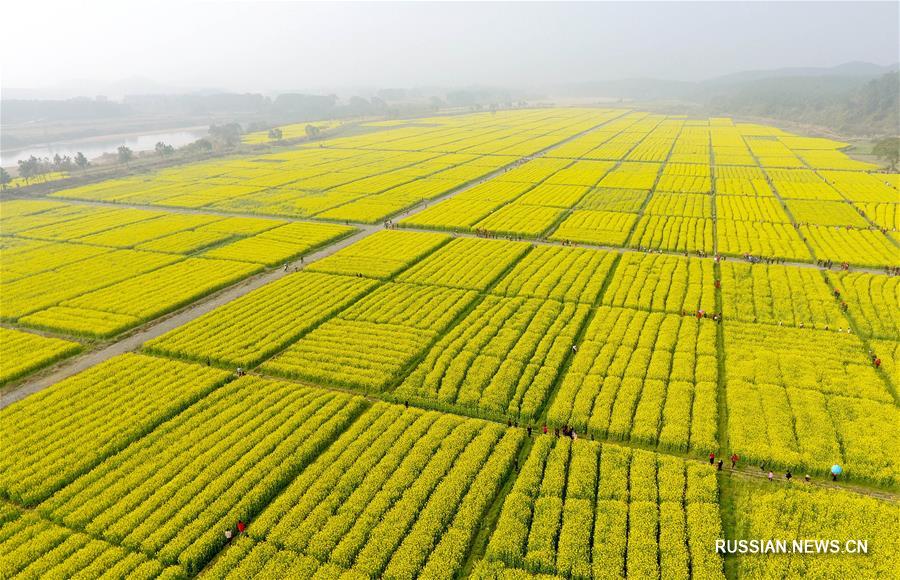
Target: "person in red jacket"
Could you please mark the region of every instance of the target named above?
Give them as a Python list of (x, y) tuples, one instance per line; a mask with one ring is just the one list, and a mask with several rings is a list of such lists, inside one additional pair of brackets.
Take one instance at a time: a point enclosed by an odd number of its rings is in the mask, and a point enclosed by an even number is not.
[(238, 532), (241, 534), (244, 533), (245, 529), (246, 529), (246, 525), (243, 521), (239, 521), (237, 525)]
[(734, 452), (730, 458), (732, 470), (736, 468), (736, 465), (739, 460), (739, 456), (735, 453)]
[(715, 455), (712, 451), (709, 455), (709, 464), (712, 465), (714, 464), (715, 460)]

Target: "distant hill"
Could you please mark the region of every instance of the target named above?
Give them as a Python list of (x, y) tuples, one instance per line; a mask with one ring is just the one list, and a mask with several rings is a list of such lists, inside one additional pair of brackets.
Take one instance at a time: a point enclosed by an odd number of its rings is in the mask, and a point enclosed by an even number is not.
[(558, 87), (558, 94), (582, 97), (618, 98), (639, 101), (679, 101), (690, 105), (689, 110), (702, 114), (765, 117), (819, 125), (844, 134), (893, 135), (900, 133), (900, 78), (897, 64), (885, 66), (862, 62), (852, 62), (828, 68), (809, 67), (740, 72), (698, 82), (688, 82), (654, 79), (631, 79), (583, 83)]
[(794, 67), (766, 70), (745, 71), (721, 76), (707, 80), (702, 84), (728, 84), (765, 79), (789, 77), (819, 77), (823, 76), (836, 77), (863, 77), (874, 78), (898, 70), (898, 63), (885, 66), (866, 62), (854, 61), (831, 67)]
[(821, 76), (799, 76), (766, 78), (727, 85), (705, 92), (698, 92), (695, 97), (713, 114), (766, 117), (820, 125), (848, 135), (900, 135), (900, 72), (890, 72), (877, 77)]

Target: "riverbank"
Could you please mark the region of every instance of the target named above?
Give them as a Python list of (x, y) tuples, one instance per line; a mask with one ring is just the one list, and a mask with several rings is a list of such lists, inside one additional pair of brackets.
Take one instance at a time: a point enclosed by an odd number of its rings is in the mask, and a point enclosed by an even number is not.
[(208, 126), (196, 125), (150, 130), (137, 130), (100, 135), (68, 140), (60, 140), (20, 147), (0, 150), (0, 167), (15, 167), (19, 159), (26, 159), (33, 155), (37, 157), (52, 157), (56, 154), (73, 157), (77, 152), (81, 152), (90, 159), (94, 159), (106, 153), (115, 153), (118, 147), (124, 145), (136, 152), (152, 150), (159, 141), (178, 147), (182, 146), (201, 138), (207, 134)]

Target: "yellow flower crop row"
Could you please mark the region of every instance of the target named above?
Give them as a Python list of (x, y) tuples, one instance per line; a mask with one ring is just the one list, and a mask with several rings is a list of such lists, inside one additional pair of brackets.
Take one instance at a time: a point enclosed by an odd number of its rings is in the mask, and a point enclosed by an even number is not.
[(140, 244), (134, 247), (141, 250), (180, 254), (189, 254), (221, 243), (233, 237), (232, 234), (201, 229), (181, 231)]
[[(774, 193), (768, 183), (764, 178), (755, 178), (751, 179), (745, 178), (717, 177), (715, 183), (716, 193), (720, 195), (745, 196), (774, 197)], [(720, 169), (721, 168), (717, 168), (717, 173)]]
[(717, 219), (722, 220), (739, 220), (755, 222), (766, 222), (789, 223), (789, 218), (782, 206), (774, 197), (755, 197), (717, 194), (715, 201)]
[(129, 250), (117, 250), (74, 262), (60, 267), (8, 282), (0, 278), (0, 290), (3, 296), (1, 312), (3, 319), (14, 320), (94, 290), (129, 279), (176, 262), (183, 259), (179, 256)]
[[(259, 271), (260, 266), (231, 261), (188, 258), (182, 261), (64, 301), (59, 304), (21, 318), (22, 324), (74, 334), (84, 334), (94, 336), (109, 336), (178, 308)], [(110, 313), (120, 324), (102, 323), (95, 329), (84, 328), (77, 320), (81, 315), (72, 311), (85, 312), (88, 319), (95, 313)], [(76, 325), (70, 326), (73, 317)], [(57, 317), (57, 308), (62, 312)]]
[(821, 171), (822, 177), (836, 189), (848, 200), (854, 202), (876, 202), (897, 203), (897, 190), (885, 181), (885, 176), (856, 171)]
[(720, 265), (722, 277), (721, 286), (723, 314), (726, 320), (733, 320), (815, 328), (825, 328), (844, 331), (850, 327), (849, 321), (839, 310), (840, 302), (835, 297), (818, 270), (777, 265), (754, 264), (726, 261)]
[(821, 200), (830, 201), (844, 201), (839, 192), (825, 182), (817, 178), (815, 181), (795, 181), (776, 178), (772, 178), (772, 183), (775, 189), (782, 198), (789, 199)]
[(458, 316), (475, 298), (475, 292), (447, 288), (389, 284), (372, 293), (332, 319), (324, 323), (263, 365), (263, 369), (282, 376), (307, 380), (320, 384), (360, 388), (373, 391), (381, 391)]
[(432, 412), (424, 412), (381, 403), (366, 412), (263, 511), (250, 529), (251, 538), (279, 545), (323, 564), (327, 562), (358, 574), (395, 577), (417, 575), (428, 578), (446, 577), (460, 570), (478, 527), (510, 468), (525, 435), (522, 430), (506, 430), (499, 425)]
[(503, 182), (539, 183), (559, 171), (570, 165), (571, 161), (567, 160), (548, 158), (537, 158), (507, 171), (498, 176), (495, 180)]
[(852, 226), (858, 228), (869, 228), (869, 223), (863, 218), (855, 207), (848, 203), (806, 200), (787, 200), (785, 204), (787, 209), (791, 214), (794, 220), (799, 223), (829, 226)]
[(785, 327), (775, 325), (732, 322), (724, 325), (725, 341), (726, 375), (731, 379), (737, 379), (757, 384), (768, 384), (814, 390), (828, 394), (861, 397), (884, 402), (893, 401), (886, 382), (874, 369), (862, 341), (855, 335), (841, 332)]
[(631, 189), (651, 189), (656, 182), (660, 165), (652, 163), (633, 163), (627, 164), (623, 163), (615, 169), (608, 173), (597, 185), (601, 187), (605, 187)]
[(714, 541), (723, 535), (718, 515), (715, 475), (712, 467), (648, 452), (584, 441), (569, 442), (568, 438), (538, 437), (503, 506), (497, 526), (490, 539), (484, 559), (476, 565), (475, 578), (550, 576), (580, 578), (623, 576), (627, 567), (629, 577), (682, 577), (691, 569), (695, 578), (724, 578), (722, 558), (714, 553)]
[(355, 276), (360, 275), (376, 278), (387, 279), (406, 268), (445, 243), (450, 239), (448, 235), (388, 230), (380, 232), (351, 245), (331, 256), (310, 265), (306, 270)]
[(710, 177), (711, 171), (707, 158), (699, 164), (682, 163), (669, 161), (663, 168), (663, 177), (670, 176), (699, 177)]
[(460, 195), (440, 202), (404, 220), (398, 225), (413, 227), (454, 231), (464, 231), (471, 230), (474, 225), (493, 211), (501, 206), (503, 202), (491, 201), (482, 201), (470, 199), (460, 199)]
[(647, 214), (640, 218), (630, 239), (629, 243), (632, 247), (658, 249), (681, 252), (698, 252), (713, 253), (713, 220), (705, 218), (651, 215)]
[(249, 367), (276, 353), (377, 284), (373, 280), (314, 273), (299, 272), (267, 285), (210, 312), (147, 343), (144, 347), (150, 352), (201, 362), (211, 361), (231, 367)]
[(713, 264), (708, 260), (695, 259), (672, 256), (626, 252), (622, 256), (603, 298), (603, 305), (677, 313), (695, 314), (699, 309), (711, 314), (716, 310)]
[(569, 241), (590, 244), (624, 246), (637, 220), (637, 214), (607, 211), (575, 210), (570, 213), (552, 233), (549, 238), (555, 240)]
[(832, 150), (800, 150), (796, 152), (805, 164), (815, 169), (852, 170), (859, 170), (863, 171), (868, 170), (878, 169), (877, 165), (853, 159), (838, 151)]
[(900, 412), (892, 402), (882, 402), (854, 396), (838, 396), (804, 388), (782, 387), (777, 384), (729, 379), (726, 385), (726, 402), (728, 409), (728, 439), (732, 450), (744, 459), (767, 468), (781, 467), (825, 475), (829, 473), (832, 465), (837, 464), (843, 466), (843, 476), (859, 481), (866, 480), (885, 486), (895, 486), (900, 479), (900, 463), (896, 460), (900, 449), (900, 438), (893, 427), (900, 418)]
[(2, 282), (7, 283), (33, 275), (57, 269), (67, 265), (110, 252), (110, 249), (63, 242), (46, 242), (16, 238), (3, 238), (13, 243), (18, 247), (3, 247), (3, 270), (0, 274)]
[(900, 327), (900, 278), (853, 272), (828, 272), (827, 277), (834, 288), (840, 292), (840, 300), (847, 303), (847, 313), (861, 333), (865, 335), (897, 340)]
[(669, 193), (658, 191), (653, 194), (644, 210), (645, 215), (659, 215), (704, 218), (712, 218), (712, 197), (704, 194), (678, 193)]
[(535, 206), (541, 206), (563, 208), (568, 208), (576, 205), (588, 190), (587, 186), (553, 184), (548, 181), (536, 186), (516, 199), (514, 203)]
[(647, 190), (636, 190), (618, 189), (596, 188), (584, 195), (575, 207), (577, 209), (636, 213), (640, 211), (649, 193)]
[(593, 186), (615, 165), (611, 162), (605, 161), (577, 161), (570, 166), (560, 170), (547, 178), (546, 182), (552, 184), (562, 184), (586, 186)]
[(227, 377), (226, 372), (188, 364), (132, 354), (125, 354), (104, 362), (0, 411), (0, 432), (4, 441), (4, 453), (0, 459), (0, 495), (25, 505), (32, 505), (45, 499), (57, 490), (147, 433), (223, 383)]
[(812, 554), (805, 556), (794, 554), (739, 555), (735, 557), (737, 575), (752, 580), (777, 577), (839, 577), (876, 578), (893, 576), (895, 569), (896, 540), (900, 533), (895, 504), (849, 491), (806, 486), (801, 483), (772, 486), (747, 481), (735, 486), (734, 496), (736, 520), (735, 539), (782, 540), (789, 542), (796, 540), (837, 540), (843, 550), (847, 540), (863, 540), (868, 542), (868, 554)]
[(661, 191), (692, 193), (709, 193), (712, 189), (710, 177), (689, 176), (668, 174), (664, 173), (659, 179), (656, 185), (656, 190)]
[(10, 221), (10, 229), (5, 229), (5, 233), (13, 233), (23, 237), (59, 241), (71, 241), (107, 230), (165, 216), (164, 212), (133, 209), (107, 208), (84, 206), (70, 206), (57, 210), (51, 210), (36, 215), (26, 216)]
[(858, 203), (854, 204), (862, 214), (866, 218), (879, 227), (894, 231), (900, 230), (900, 203)]
[(364, 411), (367, 405), (363, 398), (247, 376), (218, 389), (116, 455), (115, 460), (101, 463), (39, 505), (37, 510), (48, 517), (135, 550), (154, 554), (166, 564), (179, 564), (190, 574), (196, 574), (226, 543), (224, 531), (235, 526), (235, 520), (250, 520), (302, 471), (315, 460), (336, 437)]
[(535, 247), (506, 275), (492, 288), (493, 293), (510, 297), (517, 296), (554, 299), (560, 301), (594, 304), (615, 260), (614, 254), (601, 251), (545, 245), (540, 245)]
[(467, 289), (484, 290), (528, 251), (530, 245), (523, 243), (512, 243), (496, 240), (461, 238), (450, 242), (404, 272), (398, 277), (399, 281), (423, 284), (439, 285)]
[(874, 229), (864, 230), (843, 227), (823, 226), (804, 226), (800, 228), (801, 234), (807, 239), (815, 255), (819, 259), (876, 267), (893, 266), (898, 263), (898, 251), (900, 244), (891, 234), (886, 234)]
[(206, 257), (241, 261), (272, 266), (291, 260), (316, 248), (330, 243), (354, 232), (354, 228), (338, 225), (295, 222), (274, 228), (257, 235), (217, 248), (205, 253)]
[(45, 337), (30, 333), (0, 327), (0, 359), (2, 359), (2, 369), (0, 369), (0, 385), (16, 379), (79, 352), (82, 348), (79, 343), (55, 338)]
[[(221, 218), (214, 216), (171, 214), (105, 230), (91, 235), (78, 237), (77, 241), (81, 243), (120, 248), (131, 248), (142, 243), (178, 232), (195, 229), (213, 222)], [(27, 231), (22, 235), (28, 235)]]
[(442, 407), (472, 409), (499, 418), (507, 416), (521, 417), (525, 421), (535, 420), (547, 397), (588, 311), (588, 305), (545, 300), (488, 296), (472, 312), (440, 339), (393, 394), (398, 400), (411, 399)]
[(554, 425), (570, 425), (580, 432), (586, 431), (601, 437), (632, 441), (685, 451), (691, 449), (701, 452), (715, 449), (717, 365), (714, 322), (703, 319), (614, 308), (603, 307), (597, 310), (561, 383), (561, 387), (550, 407), (547, 419)]
[(761, 168), (753, 164), (749, 166), (721, 164), (717, 163), (713, 169), (717, 179), (734, 180), (745, 180), (756, 181), (761, 180), (765, 181), (766, 177), (766, 172)]
[(4, 505), (0, 509), (0, 550), (3, 554), (2, 570), (5, 578), (59, 577), (64, 578), (80, 577), (87, 578), (105, 575), (126, 578), (158, 578), (164, 580), (180, 579), (187, 576), (181, 568), (173, 566), (168, 567), (145, 555), (64, 527), (45, 519), (35, 513)]
[(812, 259), (808, 248), (795, 228), (786, 223), (756, 222), (737, 220), (717, 219), (717, 244), (718, 252), (725, 255), (740, 256), (747, 254), (758, 257), (773, 257), (799, 261), (811, 261)]
[(513, 235), (529, 237), (539, 237), (554, 225), (564, 213), (563, 209), (551, 207), (513, 204), (509, 204), (493, 212), (479, 222), (474, 225), (474, 229), (486, 231), (504, 235)]

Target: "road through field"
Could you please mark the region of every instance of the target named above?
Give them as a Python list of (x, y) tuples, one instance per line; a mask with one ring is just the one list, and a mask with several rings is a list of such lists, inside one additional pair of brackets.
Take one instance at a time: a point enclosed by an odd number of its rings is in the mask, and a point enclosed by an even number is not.
[[(150, 322), (128, 333), (119, 339), (98, 349), (64, 361), (46, 371), (35, 375), (8, 391), (0, 394), (0, 410), (34, 393), (42, 390), (62, 380), (113, 357), (136, 349), (146, 342), (191, 321), (216, 308), (245, 295), (252, 291), (277, 280), (291, 272), (330, 255), (383, 229), (382, 225), (348, 223), (360, 229), (357, 233), (325, 247), (289, 264), (287, 270), (279, 268), (259, 274), (197, 301), (181, 309)], [(567, 138), (530, 156), (521, 158), (482, 177), (459, 187), (443, 195), (412, 207), (405, 212), (403, 216), (411, 216), (427, 208), (429, 203), (433, 204), (456, 195), (483, 183), (526, 161), (543, 155), (604, 125), (606, 121)], [(59, 200), (64, 202), (121, 207), (141, 207), (159, 211), (168, 208), (97, 202), (79, 202), (67, 200)], [(183, 213), (201, 213), (233, 217), (240, 214), (218, 212), (205, 212), (201, 210), (190, 210)], [(46, 197), (19, 195), (20, 198)], [(310, 221), (293, 219), (288, 221)]]

